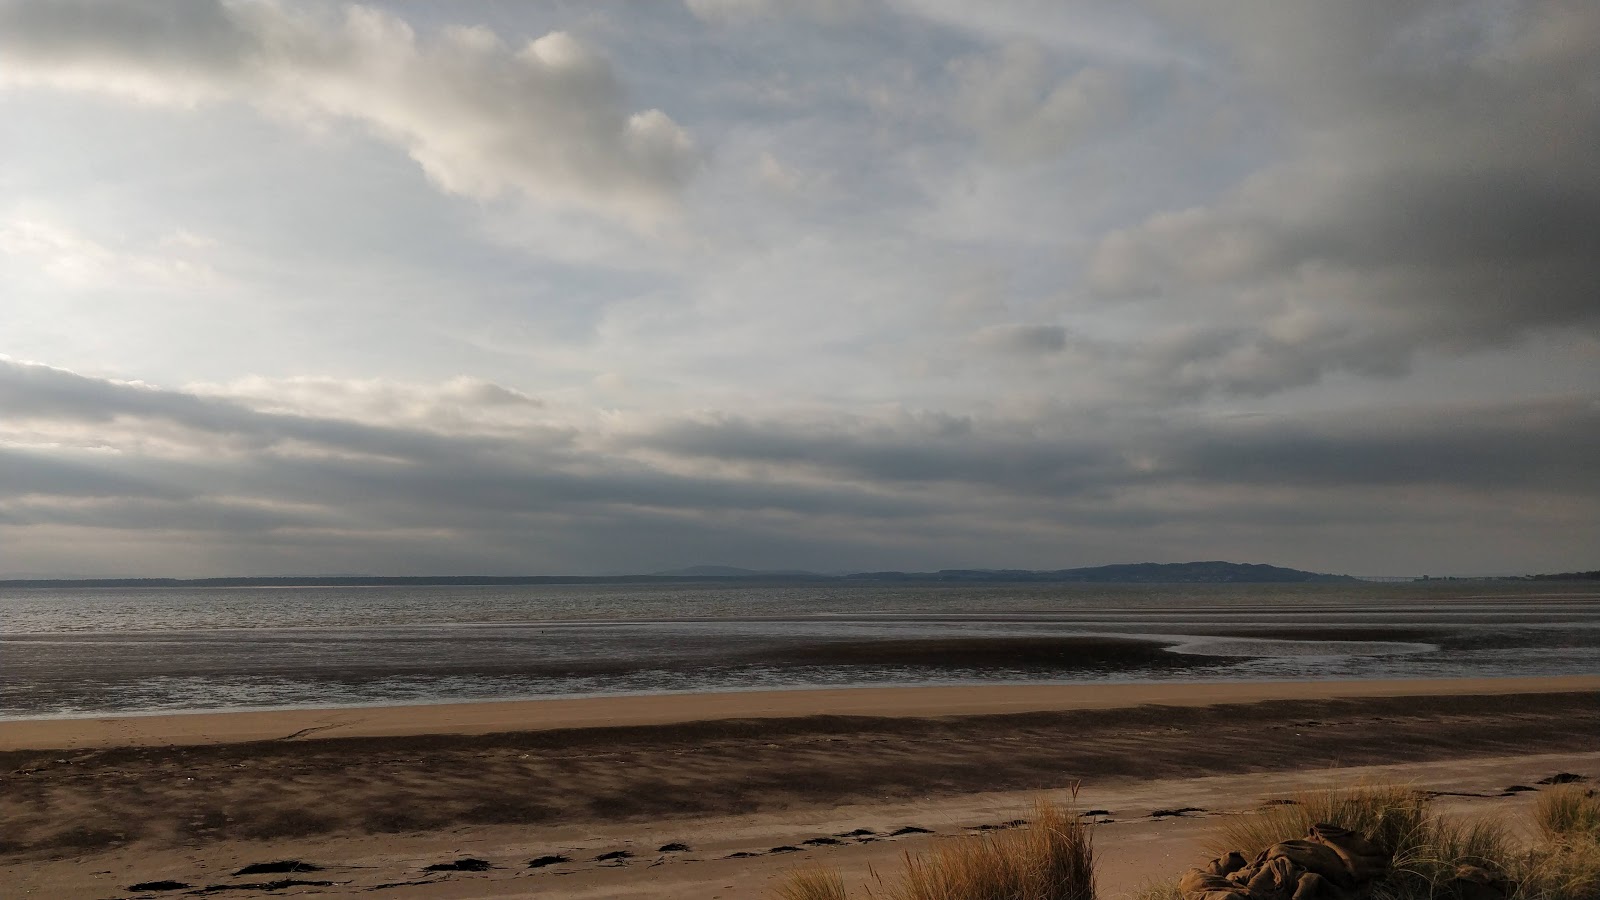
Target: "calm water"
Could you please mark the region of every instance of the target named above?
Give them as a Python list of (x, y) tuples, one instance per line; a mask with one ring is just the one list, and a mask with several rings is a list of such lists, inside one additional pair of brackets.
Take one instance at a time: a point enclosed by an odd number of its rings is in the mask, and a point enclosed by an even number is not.
[(1224, 585), (641, 585), (296, 589), (15, 589), (0, 591), (0, 718), (170, 711), (382, 704), (618, 693), (856, 685), (998, 682), (1103, 682), (1600, 674), (1600, 587), (1580, 585), (1459, 582), (1430, 584)]

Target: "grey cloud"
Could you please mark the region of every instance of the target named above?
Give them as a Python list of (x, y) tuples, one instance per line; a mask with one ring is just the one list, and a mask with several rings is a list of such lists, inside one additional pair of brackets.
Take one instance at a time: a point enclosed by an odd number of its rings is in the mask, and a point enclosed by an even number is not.
[(954, 61), (949, 68), (958, 85), (954, 112), (992, 154), (1009, 161), (1030, 162), (1052, 158), (1094, 129), (1122, 116), (1127, 98), (1120, 74), (1105, 68), (1085, 67), (1063, 75), (1052, 70), (1052, 58), (1042, 46), (1028, 42), (1011, 42), (992, 54), (967, 57)]
[(1056, 325), (1030, 324), (1008, 324), (988, 327), (979, 331), (975, 339), (980, 346), (999, 353), (1033, 356), (1057, 353), (1066, 348), (1068, 337), (1066, 328)]
[(685, 5), (693, 15), (708, 22), (727, 23), (743, 23), (775, 17), (799, 17), (827, 23), (843, 23), (862, 15), (869, 6), (868, 0), (685, 0)]
[[(1340, 4), (1336, 9), (1288, 4), (1248, 4), (1206, 24), (1236, 59), (1246, 85), (1275, 98), (1291, 125), (1293, 158), (1251, 177), (1207, 206), (1166, 211), (1105, 237), (1090, 258), (1091, 283), (1102, 297), (1156, 297), (1204, 316), (1213, 334), (1235, 327), (1255, 329), (1257, 337), (1228, 342), (1231, 364), (1203, 348), (1188, 364), (1190, 386), (1229, 394), (1242, 382), (1252, 394), (1314, 382), (1330, 372), (1403, 373), (1420, 349), (1458, 352), (1513, 343), (1536, 329), (1600, 327), (1600, 177), (1591, 148), (1600, 145), (1600, 97), (1589, 88), (1600, 76), (1600, 15), (1561, 2), (1528, 2), (1503, 19), (1457, 4)], [(1557, 53), (1533, 37), (1564, 17), (1593, 21), (1587, 36), (1570, 37)], [(1584, 57), (1572, 44), (1596, 50)]]
[(1163, 485), (1204, 485), (1214, 488), (1273, 486), (1315, 488), (1380, 487), (1401, 484), (1442, 486), (1469, 491), (1501, 487), (1553, 492), (1600, 493), (1600, 470), (1593, 466), (1590, 449), (1600, 443), (1600, 399), (1559, 398), (1519, 404), (1327, 415), (1318, 420), (1281, 417), (1210, 420), (1189, 417), (1081, 419), (1081, 428), (990, 424), (951, 434), (920, 424), (862, 422), (789, 424), (731, 419), (671, 423), (639, 439), (650, 447), (681, 455), (745, 462), (777, 463), (826, 470), (841, 478), (875, 481), (953, 482), (1060, 497)]
[[(1600, 441), (1600, 403), (1593, 398), (1559, 398), (1524, 404), (1293, 418), (1212, 419), (1103, 414), (1026, 420), (938, 415), (850, 417), (827, 420), (669, 419), (619, 435), (592, 431), (565, 442), (480, 434), (442, 434), (256, 411), (241, 403), (95, 379), (43, 367), (0, 363), (0, 438), (13, 439), (20, 421), (38, 435), (51, 429), (104, 429), (104, 450), (0, 450), (0, 523), (12, 548), (90, 528), (108, 545), (162, 534), (254, 572), (274, 560), (344, 560), (343, 567), (371, 570), (611, 571), (699, 558), (790, 564), (949, 564), (951, 559), (982, 559), (1002, 545), (1004, 563), (1061, 564), (1066, 535), (1093, 547), (1117, 534), (1160, 534), (1175, 547), (1208, 546), (1194, 536), (1277, 526), (1310, 532), (1379, 517), (1441, 532), (1464, 527), (1448, 514), (1495, 500), (1524, 522), (1571, 515), (1565, 507), (1600, 500), (1600, 477), (1585, 450)], [(237, 435), (228, 453), (163, 451), (201, 433)], [(287, 453), (273, 440), (289, 434), (325, 450), (364, 453)], [(164, 435), (152, 450), (126, 438), (142, 429)], [(178, 557), (156, 555), (152, 573), (174, 571)]]
[(553, 32), (514, 49), (485, 28), (448, 28), (435, 37), (419, 39), (407, 21), (373, 8), (350, 6), (342, 18), (270, 3), (221, 2), (134, 4), (82, 1), (8, 0), (0, 6), (0, 84), (34, 85), (126, 95), (148, 102), (186, 104), (219, 99), (242, 99), (281, 117), (349, 119), (364, 124), (375, 136), (399, 144), (442, 189), (485, 199), (513, 190), (540, 201), (649, 224), (668, 212), (699, 162), (689, 135), (661, 110), (627, 111), (625, 91), (609, 62), (599, 52), (566, 32)]

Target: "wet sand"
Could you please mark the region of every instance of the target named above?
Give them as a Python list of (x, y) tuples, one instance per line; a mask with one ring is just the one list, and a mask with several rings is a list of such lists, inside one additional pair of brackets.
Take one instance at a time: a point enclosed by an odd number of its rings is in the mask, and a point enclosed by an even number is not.
[(1468, 695), (1600, 691), (1600, 675), (1559, 677), (1346, 681), (1025, 685), (765, 691), (670, 695), (655, 695), (349, 708), (0, 721), (0, 752), (31, 749), (78, 749), (141, 746), (175, 746), (356, 737), (392, 737), (437, 734), (475, 735), (502, 732), (670, 724), (699, 721), (817, 716), (928, 717), (1114, 708), (1151, 704), (1186, 706), (1291, 699)]
[[(163, 879), (247, 898), (293, 892), (411, 897), (761, 897), (780, 873), (799, 864), (835, 864), (856, 875), (894, 869), (899, 853), (944, 836), (1004, 825), (1021, 814), (1031, 796), (1082, 782), (1084, 807), (1113, 810), (1101, 833), (1111, 897), (1135, 876), (1190, 865), (1207, 816), (1247, 807), (1268, 793), (1347, 777), (1350, 767), (1386, 767), (1393, 777), (1421, 778), (1502, 806), (1527, 801), (1503, 791), (1564, 770), (1600, 776), (1600, 679), (1535, 679), (1498, 682), (1394, 682), (832, 691), (573, 701), (319, 712), (340, 728), (306, 732), (302, 713), (153, 717), (120, 736), (105, 722), (0, 723), (0, 881), (27, 897), (171, 896), (128, 887)], [(321, 867), (292, 873), (233, 875), (248, 864), (298, 859)], [(493, 866), (481, 872), (425, 870), (466, 856)], [(1184, 805), (1203, 809), (1177, 818), (1154, 814)], [(329, 883), (257, 889), (281, 880)], [(534, 868), (528, 862), (551, 855), (568, 859)], [(48, 748), (50, 735), (74, 740)]]

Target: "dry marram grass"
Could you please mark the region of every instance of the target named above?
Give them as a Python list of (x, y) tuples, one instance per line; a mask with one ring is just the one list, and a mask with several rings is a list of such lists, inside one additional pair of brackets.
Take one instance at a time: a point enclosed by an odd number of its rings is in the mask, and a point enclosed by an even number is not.
[[(947, 840), (920, 855), (906, 854), (903, 871), (896, 882), (879, 881), (877, 891), (868, 890), (867, 896), (891, 900), (1095, 900), (1094, 861), (1091, 828), (1071, 808), (1063, 809), (1044, 799), (1037, 803), (1030, 824), (1011, 831)], [(794, 873), (777, 891), (781, 900), (843, 900), (848, 896), (838, 874), (813, 870)]]
[(1561, 785), (1541, 794), (1536, 804), (1534, 812), (1535, 823), (1548, 840), (1570, 842), (1576, 840), (1600, 841), (1600, 793), (1575, 785)]

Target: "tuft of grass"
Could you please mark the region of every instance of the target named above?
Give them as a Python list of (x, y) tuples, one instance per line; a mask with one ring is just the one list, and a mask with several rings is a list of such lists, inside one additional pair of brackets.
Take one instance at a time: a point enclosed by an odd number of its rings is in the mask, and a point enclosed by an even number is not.
[(1447, 884), (1462, 866), (1472, 866), (1508, 876), (1516, 867), (1517, 845), (1510, 831), (1502, 821), (1487, 819), (1451, 820), (1427, 814), (1392, 861), (1393, 869), (1390, 876), (1377, 884), (1373, 892), (1374, 900), (1429, 900), (1453, 894)]
[[(1094, 855), (1091, 828), (1070, 808), (1064, 810), (1041, 798), (1027, 827), (947, 840), (922, 854), (905, 854), (902, 876), (892, 884), (879, 879), (881, 895), (868, 891), (868, 897), (880, 896), (882, 900), (1095, 900)], [(780, 900), (847, 900), (847, 891), (837, 871), (804, 870), (794, 872), (776, 889)]]
[(1095, 900), (1094, 857), (1091, 828), (1072, 812), (1062, 810), (1046, 800), (1040, 800), (1029, 826), (1010, 831), (948, 841), (919, 856), (907, 855), (902, 879), (887, 890), (886, 900)]
[(1546, 839), (1553, 842), (1600, 842), (1600, 794), (1577, 785), (1569, 784), (1555, 787), (1541, 794), (1536, 803), (1533, 814), (1535, 824)]
[(837, 871), (817, 869), (797, 871), (790, 873), (787, 880), (777, 888), (777, 896), (783, 900), (849, 900), (842, 876)]
[(1516, 900), (1597, 900), (1600, 896), (1600, 842), (1579, 842), (1539, 848), (1526, 855), (1513, 871), (1520, 885)]
[(1248, 859), (1282, 840), (1304, 837), (1313, 824), (1329, 823), (1360, 833), (1400, 859), (1413, 853), (1433, 836), (1427, 834), (1428, 801), (1409, 788), (1397, 785), (1370, 783), (1347, 788), (1333, 788), (1296, 794), (1294, 804), (1278, 804), (1228, 819), (1207, 844), (1207, 850), (1217, 857), (1235, 849)]
[(1175, 881), (1161, 882), (1157, 881), (1148, 881), (1130, 894), (1128, 900), (1185, 900)]

